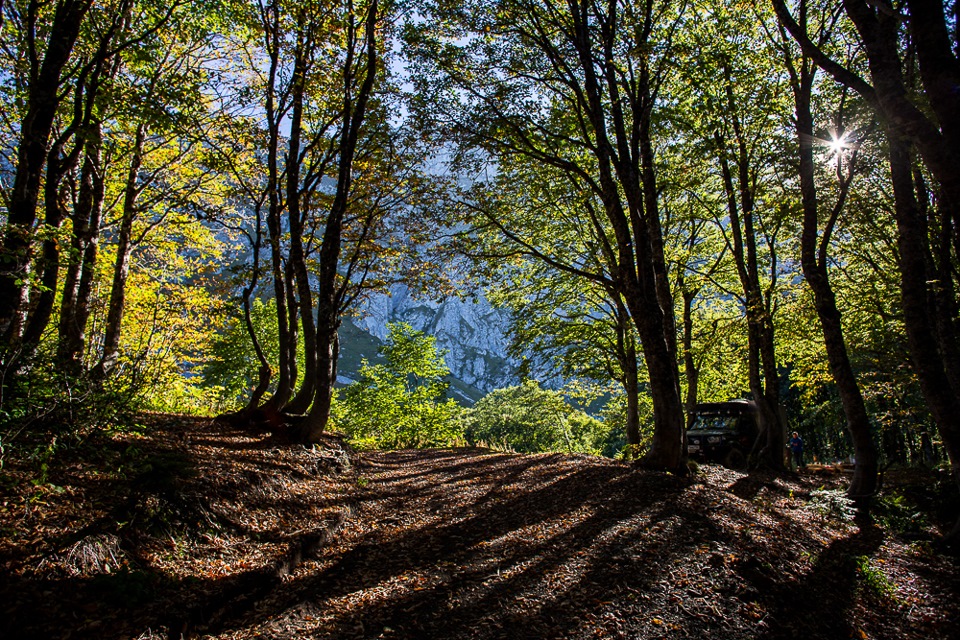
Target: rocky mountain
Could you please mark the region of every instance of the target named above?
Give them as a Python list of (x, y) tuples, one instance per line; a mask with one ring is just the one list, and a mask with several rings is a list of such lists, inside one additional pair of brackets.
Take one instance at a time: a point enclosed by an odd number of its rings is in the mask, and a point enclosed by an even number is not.
[(517, 384), (516, 363), (507, 356), (509, 317), (506, 311), (494, 308), (483, 297), (473, 300), (451, 297), (438, 301), (415, 298), (405, 286), (397, 285), (387, 294), (374, 295), (360, 307), (355, 317), (344, 322), (341, 333), (340, 383), (348, 383), (353, 380), (362, 358), (374, 361), (377, 348), (387, 336), (387, 324), (393, 322), (405, 322), (420, 331), (436, 337), (438, 347), (446, 352), (446, 362), (451, 371), (451, 394), (460, 401), (471, 404), (491, 390)]

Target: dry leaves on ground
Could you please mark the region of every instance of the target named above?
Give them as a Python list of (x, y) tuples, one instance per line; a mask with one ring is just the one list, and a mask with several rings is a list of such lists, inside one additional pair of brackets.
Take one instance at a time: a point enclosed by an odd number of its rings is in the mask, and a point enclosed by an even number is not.
[(3, 617), (0, 632), (11, 638), (505, 638), (950, 638), (960, 624), (960, 573), (954, 561), (931, 551), (928, 543), (908, 543), (873, 525), (858, 526), (810, 507), (810, 492), (829, 481), (819, 477), (749, 475), (709, 465), (690, 478), (640, 470), (627, 464), (586, 456), (505, 454), (473, 449), (351, 453), (334, 437), (313, 448), (246, 435), (212, 422), (155, 416), (144, 435), (114, 435), (69, 456), (41, 483), (30, 483), (26, 466), (11, 465), (0, 503)]

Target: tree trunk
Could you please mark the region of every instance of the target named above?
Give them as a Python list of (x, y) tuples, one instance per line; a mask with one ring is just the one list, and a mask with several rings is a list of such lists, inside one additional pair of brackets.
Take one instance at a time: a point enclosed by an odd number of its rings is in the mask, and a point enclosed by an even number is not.
[(123, 318), (125, 310), (126, 285), (129, 274), (131, 253), (133, 248), (133, 226), (137, 213), (137, 201), (140, 192), (139, 175), (143, 159), (143, 149), (146, 126), (141, 123), (137, 128), (125, 188), (121, 222), (119, 231), (107, 317), (104, 333), (102, 356), (94, 371), (95, 377), (101, 379), (111, 374), (118, 362)]
[(303, 422), (301, 430), (301, 438), (308, 442), (316, 442), (323, 434), (329, 421), (337, 372), (339, 349), (339, 341), (337, 329), (328, 332), (327, 327), (335, 323), (328, 321), (318, 323), (317, 343), (318, 349), (317, 380), (310, 410)]
[[(571, 41), (579, 60), (583, 86), (583, 104), (595, 141), (592, 151), (598, 161), (600, 196), (616, 239), (618, 264), (615, 282), (636, 325), (648, 371), (654, 418), (654, 431), (651, 448), (642, 461), (645, 466), (678, 471), (685, 469), (683, 443), (683, 418), (676, 353), (672, 298), (664, 295), (666, 267), (662, 262), (662, 247), (652, 162), (640, 149), (651, 142), (649, 120), (653, 103), (649, 77), (644, 69), (638, 84), (624, 88), (630, 95), (636, 127), (628, 127), (617, 71), (613, 64), (614, 30), (601, 31), (600, 51), (594, 50), (591, 8), (584, 4), (570, 4), (572, 23)], [(649, 31), (637, 33), (644, 46)], [(641, 8), (650, 20), (650, 3)], [(599, 18), (616, 22), (615, 15), (606, 15)], [(606, 134), (612, 128), (614, 141)], [(606, 101), (604, 88), (611, 98)]]
[[(747, 321), (748, 373), (751, 393), (758, 409), (759, 434), (750, 455), (762, 460), (774, 469), (783, 469), (785, 427), (780, 409), (779, 392), (779, 378), (776, 365), (772, 319), (759, 283), (755, 234), (753, 226), (753, 195), (749, 187), (749, 169), (745, 143), (739, 133), (739, 125), (735, 125), (738, 146), (737, 163), (739, 189), (735, 187), (734, 180), (726, 155), (726, 145), (720, 135), (716, 134), (717, 150), (726, 195), (730, 227), (733, 238), (732, 249), (745, 299), (744, 311)], [(732, 96), (728, 95), (729, 107), (734, 108)]]
[(270, 411), (279, 412), (287, 403), (291, 395), (293, 382), (290, 378), (291, 369), (290, 358), (290, 332), (287, 296), (285, 284), (284, 259), (281, 243), (282, 236), (280, 187), (279, 182), (279, 128), (283, 113), (282, 105), (276, 105), (276, 98), (280, 56), (280, 19), (278, 6), (272, 5), (265, 9), (263, 17), (270, 58), (270, 65), (266, 99), (266, 116), (269, 132), (267, 155), (268, 178), (266, 187), (268, 195), (267, 225), (268, 229), (274, 294), (277, 310), (279, 353), (277, 388), (266, 404)]
[(815, 72), (809, 61), (805, 59), (799, 72), (794, 68), (790, 69), (795, 99), (797, 142), (799, 157), (799, 172), (803, 214), (803, 225), (801, 239), (801, 264), (807, 282), (814, 294), (814, 301), (821, 327), (831, 373), (837, 387), (849, 432), (854, 445), (856, 465), (848, 493), (851, 498), (863, 503), (877, 491), (878, 457), (865, 404), (848, 353), (842, 329), (842, 319), (828, 275), (827, 266), (827, 251), (833, 226), (842, 209), (853, 175), (852, 167), (846, 181), (840, 173), (841, 183), (837, 203), (828, 217), (824, 234), (820, 239), (820, 209), (816, 182), (813, 146), (814, 132), (811, 102)]
[(695, 412), (698, 396), (699, 371), (693, 356), (692, 339), (693, 328), (692, 313), (692, 307), (697, 291), (683, 289), (683, 355), (685, 372), (687, 383), (686, 405), (687, 417), (687, 429), (692, 428), (695, 417)]
[[(0, 247), (0, 333), (6, 345), (13, 344), (20, 335), (15, 317), (21, 313), (27, 285), (35, 219), (43, 170), (46, 163), (49, 139), (60, 100), (61, 74), (70, 57), (86, 13), (93, 0), (60, 0), (56, 5), (43, 59), (35, 76), (31, 78), (27, 91), (25, 115), (19, 126), (20, 133), (15, 176), (7, 205), (7, 222)], [(36, 37), (36, 24), (27, 24), (30, 38)], [(36, 8), (30, 9), (35, 16)]]
[(95, 274), (105, 187), (101, 163), (102, 135), (102, 125), (98, 122), (90, 126), (80, 178), (79, 195), (72, 217), (73, 229), (71, 240), (71, 251), (64, 283), (59, 325), (58, 360), (66, 372), (76, 375), (83, 369), (81, 359), (84, 351), (86, 326), (90, 311), (89, 306)]
[(245, 326), (254, 348), (258, 363), (258, 381), (252, 392), (245, 409), (248, 415), (259, 408), (261, 399), (269, 388), (272, 376), (272, 372), (264, 352), (251, 317), (251, 309), (252, 299), (257, 287), (260, 275), (260, 252), (263, 235), (262, 230), (261, 207), (258, 202), (255, 212), (256, 217), (254, 238), (252, 243), (253, 263), (250, 284), (244, 288), (242, 295)]
[(59, 246), (56, 236), (64, 217), (65, 209), (62, 202), (61, 185), (64, 174), (70, 169), (64, 163), (61, 144), (55, 144), (48, 154), (48, 162), (44, 189), (45, 225), (50, 236), (42, 242), (42, 251), (38, 266), (40, 277), (38, 290), (31, 297), (33, 307), (28, 317), (21, 339), (21, 349), (18, 360), (24, 364), (28, 363), (36, 350), (52, 316), (59, 277), (60, 255)]
[(926, 225), (917, 207), (912, 176), (912, 160), (909, 143), (895, 125), (887, 125), (887, 135), (890, 148), (890, 162), (895, 202), (904, 322), (912, 360), (922, 391), (939, 430), (945, 448), (950, 459), (955, 479), (960, 485), (960, 397), (950, 382), (939, 347), (935, 322), (936, 313), (931, 313), (928, 294)]
[(639, 376), (637, 358), (636, 345), (632, 331), (629, 314), (620, 295), (615, 292), (609, 292), (615, 301), (616, 307), (617, 333), (617, 353), (622, 372), (622, 382), (627, 403), (625, 430), (628, 445), (635, 446), (639, 445), (641, 441), (639, 413)]
[[(947, 50), (951, 58), (937, 61), (943, 53), (942, 45), (930, 22), (943, 19), (942, 8), (925, 16), (912, 16), (911, 28), (921, 30), (916, 34), (932, 37), (920, 46), (920, 62), (926, 95), (938, 116), (947, 119), (940, 122), (941, 130), (910, 102), (904, 87), (899, 54), (900, 15), (874, 9), (861, 0), (844, 0), (844, 7), (862, 37), (876, 94), (876, 103), (883, 118), (890, 149), (890, 167), (894, 193), (905, 329), (912, 360), (925, 398), (937, 424), (951, 463), (955, 479), (960, 485), (960, 390), (950, 381), (957, 378), (958, 344), (941, 342), (936, 322), (938, 305), (930, 302), (948, 294), (950, 289), (929, 281), (927, 255), (930, 250), (926, 223), (918, 209), (912, 172), (911, 142), (915, 143), (925, 162), (939, 182), (940, 196), (938, 207), (941, 221), (957, 220), (960, 203), (960, 162), (956, 134), (959, 118), (953, 88), (944, 93), (937, 77), (948, 83), (956, 74), (956, 57)], [(915, 0), (910, 7), (917, 10), (935, 8), (921, 0)], [(945, 300), (938, 304), (952, 304)]]
[[(342, 240), (343, 226), (352, 184), (353, 163), (369, 99), (372, 93), (379, 63), (377, 46), (378, 0), (372, 0), (363, 22), (365, 51), (365, 62), (361, 84), (353, 97), (353, 84), (359, 69), (355, 67), (353, 47), (348, 49), (344, 68), (343, 123), (339, 145), (339, 163), (336, 193), (327, 218), (318, 258), (317, 327), (317, 372), (313, 403), (301, 426), (301, 438), (307, 441), (315, 441), (323, 434), (329, 420), (336, 376), (339, 347), (337, 332), (340, 324), (341, 305), (345, 289), (337, 282)], [(351, 21), (351, 33), (354, 28)]]
[(295, 396), (284, 410), (291, 414), (304, 414), (313, 400), (317, 375), (318, 358), (317, 332), (314, 320), (313, 301), (303, 244), (303, 216), (300, 191), (302, 114), (305, 90), (306, 55), (303, 30), (298, 33), (298, 44), (291, 88), (293, 104), (286, 168), (287, 176), (287, 209), (290, 232), (290, 264), (295, 280), (299, 302), (299, 310), (304, 346), (304, 367), (300, 386)]

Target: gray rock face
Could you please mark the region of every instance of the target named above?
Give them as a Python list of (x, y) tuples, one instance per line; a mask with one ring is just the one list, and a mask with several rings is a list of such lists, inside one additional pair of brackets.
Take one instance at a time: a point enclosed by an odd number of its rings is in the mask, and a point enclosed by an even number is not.
[(506, 311), (495, 309), (483, 298), (473, 301), (451, 297), (440, 302), (414, 298), (406, 287), (401, 285), (393, 288), (389, 295), (383, 294), (371, 297), (358, 311), (357, 317), (352, 320), (357, 327), (381, 341), (386, 338), (388, 322), (405, 322), (415, 329), (436, 337), (439, 348), (447, 351), (446, 362), (454, 378), (483, 392), (516, 384), (516, 364), (507, 355), (509, 319)]

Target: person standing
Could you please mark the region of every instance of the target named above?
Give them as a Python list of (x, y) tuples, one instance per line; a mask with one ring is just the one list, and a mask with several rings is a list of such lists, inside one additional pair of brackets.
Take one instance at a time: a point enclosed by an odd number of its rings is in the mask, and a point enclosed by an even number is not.
[(791, 452), (794, 465), (797, 470), (804, 466), (803, 461), (803, 440), (799, 437), (798, 432), (794, 431), (787, 444), (787, 445)]

